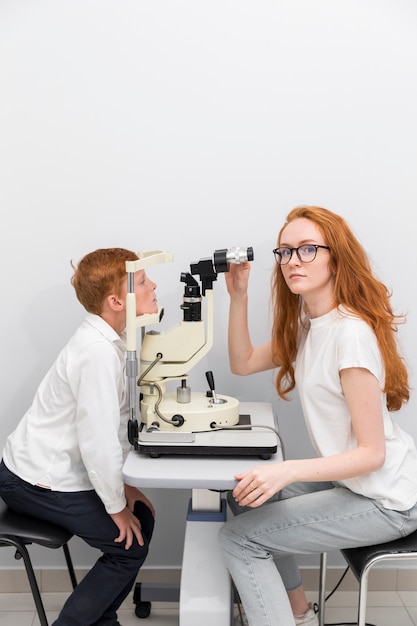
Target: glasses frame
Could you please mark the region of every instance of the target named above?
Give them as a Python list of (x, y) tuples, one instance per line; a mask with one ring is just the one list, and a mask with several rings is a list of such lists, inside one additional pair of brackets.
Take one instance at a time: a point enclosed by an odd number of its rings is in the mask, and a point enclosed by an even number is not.
[[(281, 246), (272, 250), (273, 254), (274, 254), (275, 260), (279, 265), (285, 265), (289, 263), (292, 257), (294, 251), (295, 251), (300, 262), (305, 263), (309, 263), (315, 260), (317, 254), (317, 250), (320, 248), (330, 250), (329, 246), (320, 245), (316, 244), (303, 244), (299, 246), (291, 248), (287, 246)], [(315, 249), (315, 253), (312, 259), (308, 261), (302, 259), (299, 252), (300, 248), (307, 247), (305, 246), (311, 247)], [(282, 262), (278, 259), (283, 259), (280, 257), (278, 252), (280, 249), (289, 250), (291, 254), (285, 262)]]

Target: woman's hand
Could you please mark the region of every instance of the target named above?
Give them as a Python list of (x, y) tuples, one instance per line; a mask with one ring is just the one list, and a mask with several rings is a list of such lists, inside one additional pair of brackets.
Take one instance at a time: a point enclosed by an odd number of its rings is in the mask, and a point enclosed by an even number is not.
[(254, 467), (242, 474), (234, 476), (238, 482), (233, 491), (233, 495), (237, 503), (242, 506), (248, 506), (254, 508), (263, 504), (291, 482), (287, 472), (287, 467), (285, 462), (275, 464), (259, 465)]
[(250, 270), (250, 262), (246, 262), (241, 264), (231, 264), (228, 272), (224, 273), (228, 294), (229, 292), (230, 297), (237, 296), (245, 296), (247, 292)]

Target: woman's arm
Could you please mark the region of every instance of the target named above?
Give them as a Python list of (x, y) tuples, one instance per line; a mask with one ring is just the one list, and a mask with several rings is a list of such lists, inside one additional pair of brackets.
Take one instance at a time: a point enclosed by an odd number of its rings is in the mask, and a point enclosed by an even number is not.
[(251, 342), (248, 325), (248, 296), (247, 292), (250, 269), (250, 263), (245, 263), (238, 265), (231, 265), (229, 272), (225, 273), (226, 286), (230, 297), (228, 336), (228, 348), (231, 371), (236, 374), (246, 375), (274, 368), (271, 351), (271, 341), (254, 348)]
[(291, 483), (301, 481), (334, 481), (343, 480), (372, 472), (381, 468), (385, 461), (385, 442), (381, 404), (381, 391), (377, 380), (368, 370), (360, 368), (351, 368), (340, 371), (342, 387), (351, 416), (352, 426), (357, 443), (355, 448), (332, 456), (310, 459), (290, 460), (270, 465), (259, 465), (234, 478), (239, 482), (232, 493), (239, 504), (254, 507), (261, 505), (273, 495)]

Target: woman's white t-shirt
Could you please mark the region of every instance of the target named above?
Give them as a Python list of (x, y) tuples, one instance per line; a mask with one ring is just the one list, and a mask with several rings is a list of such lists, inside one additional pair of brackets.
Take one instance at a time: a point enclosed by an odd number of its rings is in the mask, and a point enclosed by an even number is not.
[[(295, 367), (296, 384), (303, 410), (305, 420), (313, 446), (320, 456), (334, 455), (356, 447), (356, 442), (348, 409), (340, 382), (340, 371), (347, 368), (366, 368), (376, 377), (382, 391), (384, 385), (384, 368), (375, 334), (365, 321), (339, 307), (322, 316), (308, 320), (306, 329), (301, 332)], [(413, 439), (399, 427), (386, 407), (386, 395), (381, 392), (381, 401), (386, 443), (386, 461), (381, 470), (338, 482), (355, 492), (376, 500), (385, 508), (404, 511), (412, 507), (417, 501), (417, 451)]]

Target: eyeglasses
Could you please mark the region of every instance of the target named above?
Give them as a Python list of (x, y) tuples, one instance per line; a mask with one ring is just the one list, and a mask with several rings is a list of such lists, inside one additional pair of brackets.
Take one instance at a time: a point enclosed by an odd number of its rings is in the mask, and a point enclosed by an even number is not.
[(295, 248), (283, 247), (274, 248), (273, 252), (276, 262), (280, 265), (284, 265), (288, 263), (292, 257), (293, 252), (295, 251), (299, 260), (305, 263), (313, 262), (316, 257), (318, 248), (330, 250), (331, 249), (327, 246), (312, 244), (305, 244)]

